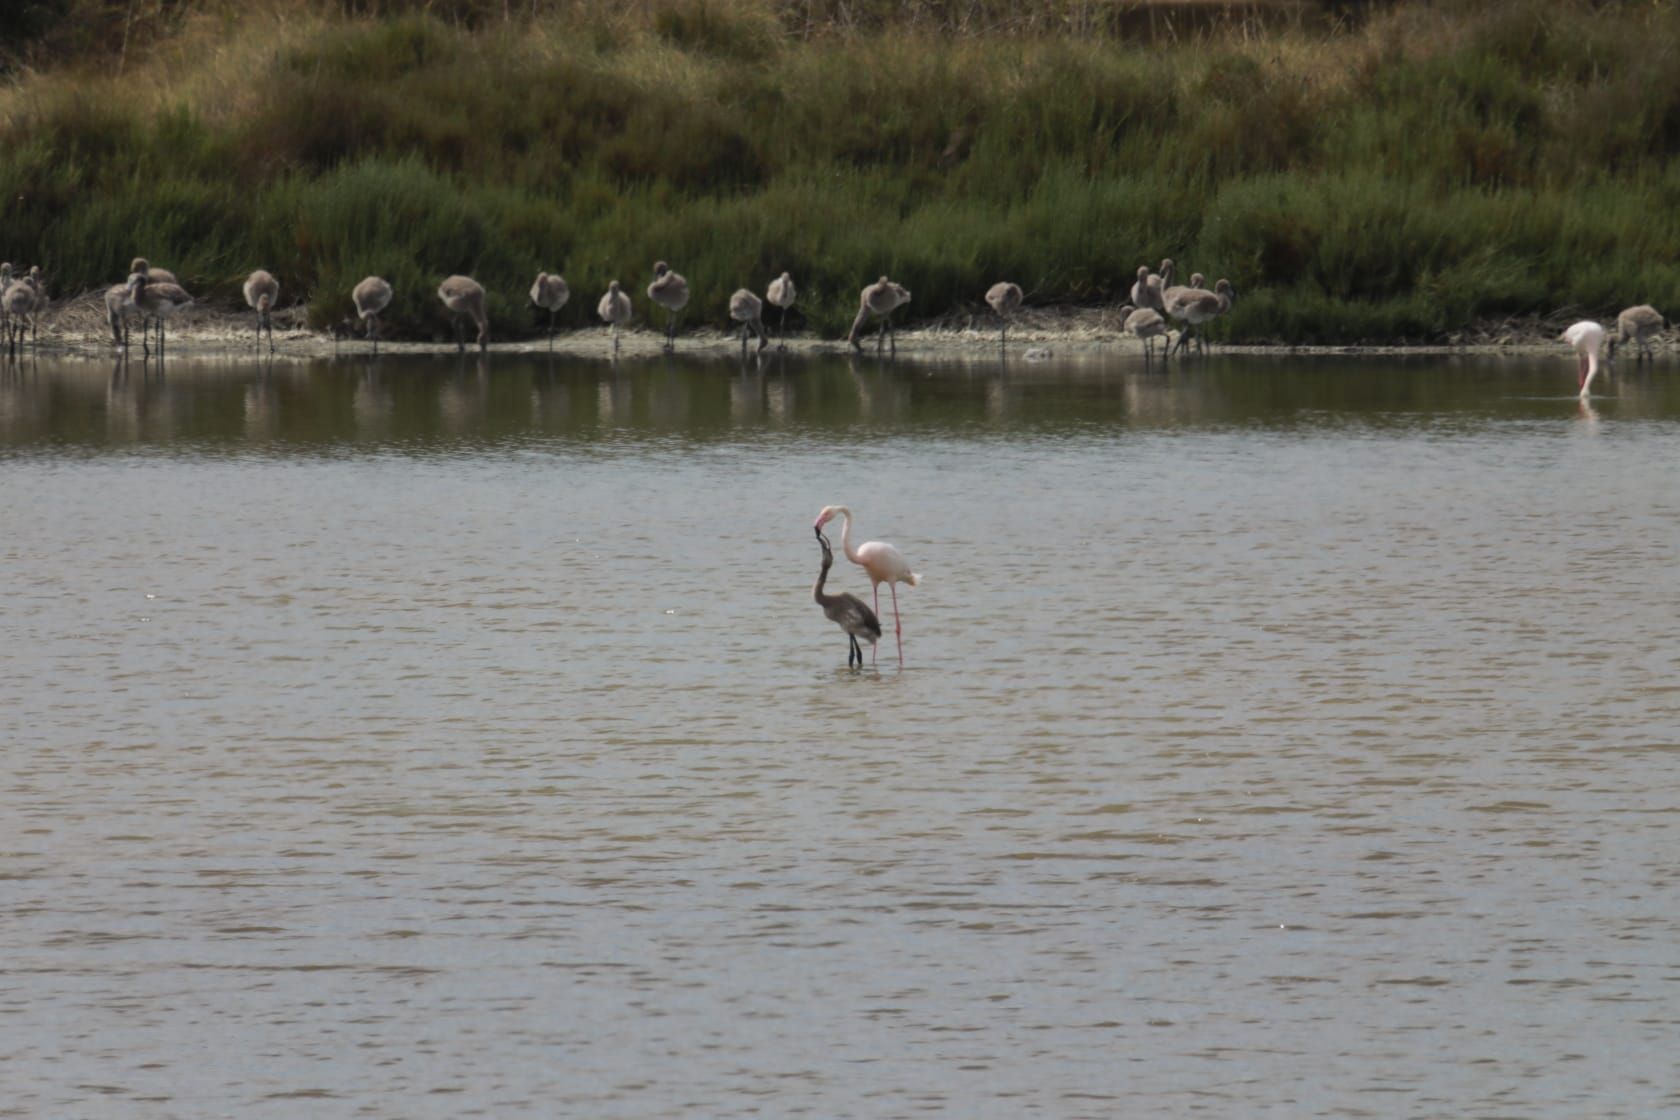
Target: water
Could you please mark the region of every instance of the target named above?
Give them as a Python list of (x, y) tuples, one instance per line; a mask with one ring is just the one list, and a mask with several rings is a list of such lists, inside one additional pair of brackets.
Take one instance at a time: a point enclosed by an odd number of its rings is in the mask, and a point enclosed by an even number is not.
[[(1061, 365), (784, 363), (743, 375), (732, 363), (424, 359), (272, 366), (172, 362), (167, 379), (48, 361), (0, 377), (0, 734), (0, 850), (0, 1116), (709, 1117), (1645, 1117), (1680, 1111), (1671, 1044), (1680, 1020), (1680, 661), (1676, 641), (1680, 382), (1661, 366), (1581, 408), (1566, 356), (1488, 361), (1216, 358), (1160, 376), (1123, 357)], [(833, 501), (854, 507), (863, 537), (894, 540), (926, 578), (901, 594), (906, 668), (887, 639), (875, 670), (847, 671), (845, 637), (810, 603), (816, 510)], [(869, 596), (861, 571), (840, 559), (833, 585)]]

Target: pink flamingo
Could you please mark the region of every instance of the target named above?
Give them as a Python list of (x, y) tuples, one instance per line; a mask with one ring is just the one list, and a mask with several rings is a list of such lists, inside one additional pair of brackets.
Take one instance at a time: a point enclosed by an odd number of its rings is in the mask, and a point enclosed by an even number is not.
[[(864, 567), (872, 582), (874, 594), (874, 610), (879, 614), (879, 584), (887, 581), (892, 598), (900, 667), (903, 663), (902, 646), (902, 631), (896, 599), (896, 582), (904, 582), (911, 586), (917, 586), (921, 578), (892, 544), (879, 541), (869, 541), (855, 547), (851, 541), (852, 513), (846, 506), (824, 506), (814, 523), (814, 528), (820, 532), (823, 526), (836, 515), (843, 517), (842, 544), (845, 554), (850, 561)], [(875, 653), (872, 647), (872, 664)]]
[(1584, 398), (1589, 396), (1591, 383), (1600, 370), (1599, 363), (1599, 351), (1607, 333), (1602, 325), (1592, 320), (1583, 320), (1572, 325), (1561, 334), (1560, 340), (1569, 344), (1578, 354), (1579, 397)]

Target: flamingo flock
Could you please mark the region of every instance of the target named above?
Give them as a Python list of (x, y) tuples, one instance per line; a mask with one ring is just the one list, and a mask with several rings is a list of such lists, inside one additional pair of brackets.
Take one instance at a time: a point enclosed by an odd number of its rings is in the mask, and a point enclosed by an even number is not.
[[(1146, 363), (1156, 358), (1155, 339), (1161, 339), (1163, 359), (1190, 349), (1205, 354), (1204, 327), (1230, 312), (1238, 297), (1234, 284), (1222, 277), (1210, 289), (1202, 272), (1193, 273), (1185, 285), (1174, 284), (1176, 262), (1166, 257), (1157, 270), (1140, 264), (1118, 315), (1121, 331), (1141, 341)], [(195, 301), (174, 274), (138, 256), (131, 261), (127, 280), (104, 290), (103, 300), (113, 346), (128, 349), (131, 319), (141, 320), (143, 349), (149, 357), (154, 336), (161, 357), (169, 319), (193, 306)], [(1647, 303), (1623, 309), (1610, 328), (1590, 319), (1573, 324), (1558, 337), (1575, 351), (1578, 363), (1577, 393), (1584, 399), (1601, 373), (1607, 378), (1619, 347), (1633, 347), (1636, 362), (1655, 357), (1650, 341), (1669, 326), (1663, 315)], [(39, 265), (19, 275), (10, 263), (0, 263), (0, 327), (9, 354), (36, 340), (41, 313), (50, 305)], [(771, 341), (762, 317), (766, 305), (778, 308), (777, 349), (785, 349), (787, 311), (796, 301), (797, 289), (791, 273), (784, 271), (770, 281), (763, 297), (744, 287), (733, 292), (726, 303), (729, 319), (739, 326), (744, 361), (753, 337), (761, 354)], [(858, 311), (846, 338), (852, 349), (862, 352), (861, 336), (871, 321), (877, 322), (876, 351), (896, 354), (893, 312), (911, 302), (910, 289), (884, 275), (860, 290)], [(490, 344), (489, 293), (471, 276), (453, 275), (441, 281), (436, 294), (453, 322), (458, 352), (466, 349), (466, 323), (471, 322), (480, 351)], [(646, 296), (665, 311), (663, 348), (674, 352), (682, 317), (693, 296), (689, 282), (665, 260), (655, 262)], [(371, 274), (356, 285), (350, 295), (363, 335), (377, 355), (381, 338), (380, 317), (392, 304), (394, 290), (387, 280)], [(266, 333), (269, 354), (276, 352), (272, 319), (280, 297), (280, 283), (271, 272), (259, 268), (241, 286), (246, 304), (255, 314), (255, 339), (260, 348)], [(547, 313), (547, 343), (552, 351), (556, 314), (569, 302), (570, 290), (562, 274), (539, 271), (529, 293), (531, 305)], [(619, 352), (621, 331), (635, 316), (630, 294), (614, 279), (597, 304), (597, 315), (608, 328), (613, 356)], [(982, 297), (998, 322), (1000, 349), (1006, 346), (1009, 326), (1026, 303), (1021, 285), (999, 280)]]

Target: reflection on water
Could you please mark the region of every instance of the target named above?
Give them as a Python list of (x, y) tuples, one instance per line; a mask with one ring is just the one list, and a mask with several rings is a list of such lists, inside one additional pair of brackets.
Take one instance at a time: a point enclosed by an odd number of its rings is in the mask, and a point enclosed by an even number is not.
[[(1121, 357), (1058, 365), (811, 360), (593, 362), (451, 357), (253, 365), (171, 360), (167, 370), (48, 361), (0, 369), (0, 830), (0, 1115), (450, 1116), (1653, 1116), (1680, 1112), (1669, 1056), (1680, 1007), (1674, 853), (1680, 840), (1679, 494), (1680, 396), (1666, 367), (1626, 372), (1583, 408), (1568, 360), (1212, 359), (1158, 372)], [(850, 503), (865, 538), (892, 539), (926, 578), (901, 594), (907, 667), (848, 672), (845, 639), (809, 599), (820, 556), (809, 522), (829, 502)], [(830, 586), (869, 597), (868, 580), (842, 559)]]
[[(1640, 370), (1616, 378), (1614, 392), (1577, 407), (1559, 362), (1536, 359), (1359, 359), (1279, 357), (1216, 359), (1159, 370), (1120, 356), (1057, 365), (958, 361), (918, 365), (781, 356), (744, 364), (678, 357), (615, 363), (538, 356), (391, 358), (228, 365), (212, 359), (170, 361), (166, 375), (136, 363), (40, 362), (24, 374), (7, 370), (0, 386), (0, 447), (23, 449), (71, 440), (85, 446), (190, 443), (248, 449), (272, 443), (342, 449), (391, 442), (417, 448), (436, 438), (482, 444), (546, 437), (621, 439), (639, 432), (698, 441), (736, 438), (741, 429), (836, 431), (866, 425), (971, 435), (989, 430), (1080, 431), (1095, 426), (1297, 425), (1335, 416), (1362, 424), (1436, 423), (1441, 415), (1547, 421), (1566, 414), (1595, 419), (1606, 408), (1620, 419), (1668, 416), (1677, 405), (1676, 379)], [(97, 416), (106, 438), (95, 439), (89, 427)]]

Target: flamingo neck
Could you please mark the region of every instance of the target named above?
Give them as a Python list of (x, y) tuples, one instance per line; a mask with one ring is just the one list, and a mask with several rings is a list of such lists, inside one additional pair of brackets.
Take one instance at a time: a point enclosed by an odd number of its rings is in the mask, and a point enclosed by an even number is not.
[(851, 511), (847, 507), (841, 506), (835, 509), (843, 518), (843, 523), (841, 539), (843, 550), (847, 558), (854, 563), (862, 564), (851, 539), (852, 523)]
[(1598, 357), (1595, 351), (1582, 355), (1580, 367), (1580, 390), (1579, 395), (1584, 398), (1589, 395), (1591, 384), (1599, 371)]

